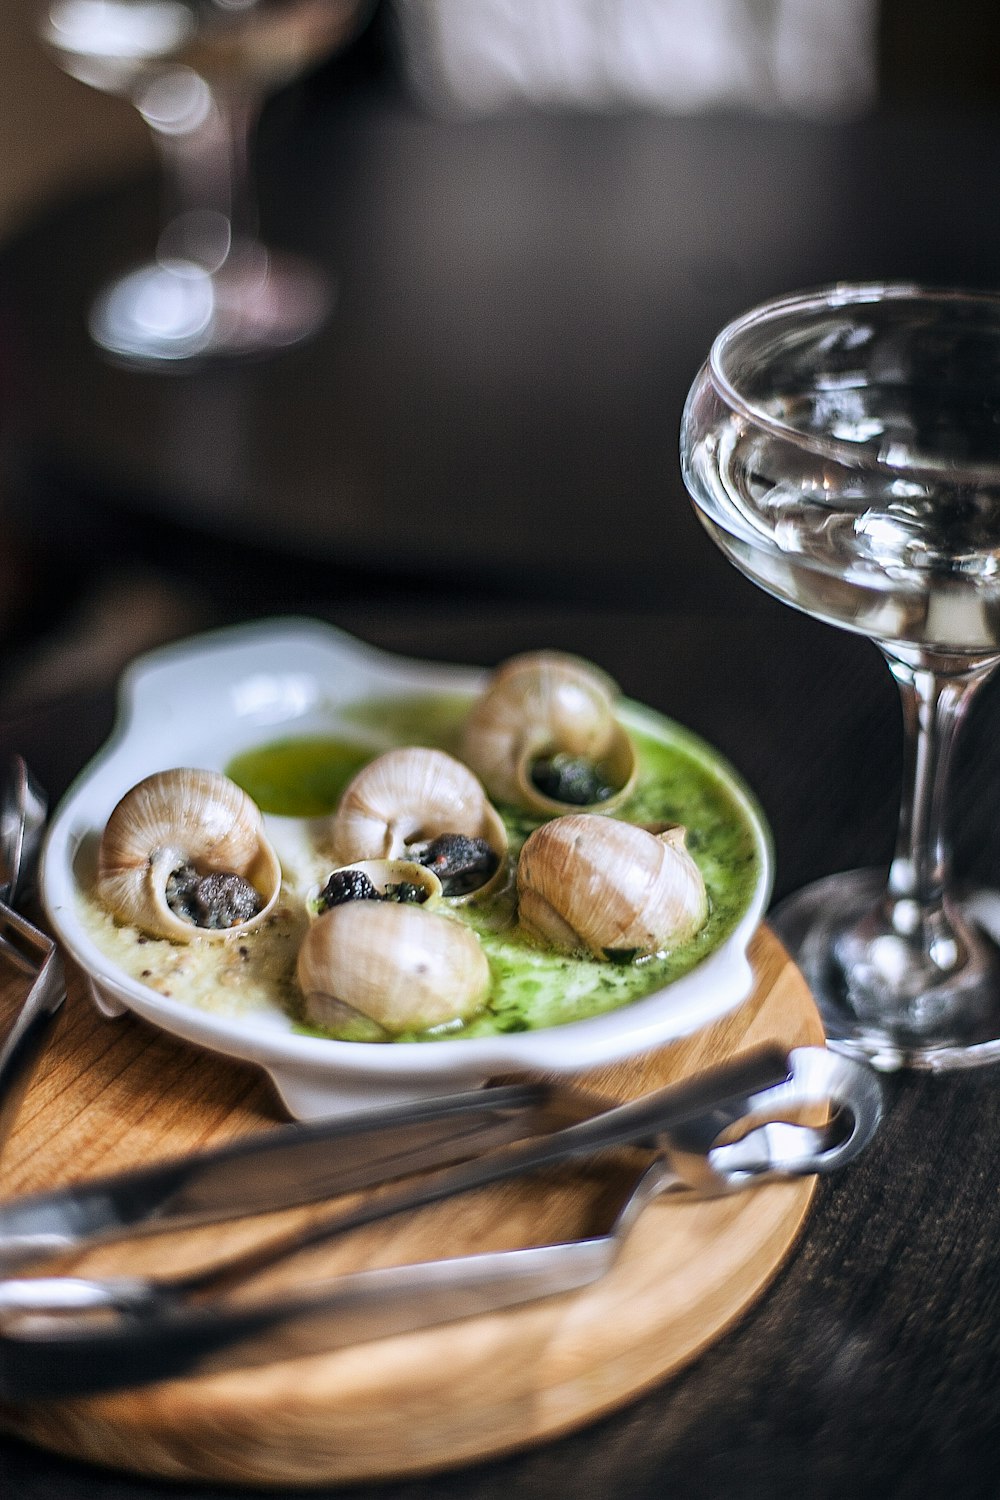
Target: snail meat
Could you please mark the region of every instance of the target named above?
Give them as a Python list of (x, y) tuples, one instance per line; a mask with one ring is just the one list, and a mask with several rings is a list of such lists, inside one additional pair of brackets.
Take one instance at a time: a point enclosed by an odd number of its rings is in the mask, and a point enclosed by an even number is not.
[(319, 894), (316, 901), (317, 910), (321, 912), (350, 901), (380, 899), (380, 893), (367, 874), (362, 870), (348, 867), (344, 869), (334, 871)]
[(530, 777), (533, 784), (544, 796), (554, 801), (580, 807), (605, 802), (614, 795), (615, 789), (610, 783), (601, 766), (586, 758), (562, 753), (538, 759), (530, 766)]
[(193, 864), (187, 862), (169, 875), (165, 887), (165, 899), (168, 907), (178, 916), (203, 929), (225, 929), (249, 920), (259, 913), (265, 902), (249, 881), (231, 871), (214, 871), (202, 876)]
[(445, 896), (462, 895), (486, 883), (498, 868), (499, 857), (485, 839), (456, 833), (444, 833), (431, 840), (425, 845), (410, 845), (410, 851), (420, 864), (434, 873), (442, 883)]
[(313, 919), (341, 906), (356, 903), (386, 903), (434, 906), (442, 897), (442, 885), (436, 874), (411, 859), (383, 858), (359, 861), (333, 869), (324, 883), (311, 887), (306, 896), (306, 913)]
[(404, 880), (387, 883), (380, 890), (365, 871), (355, 867), (346, 867), (332, 873), (316, 899), (316, 911), (321, 913), (348, 902), (363, 900), (421, 904), (428, 899), (429, 891), (413, 882)]

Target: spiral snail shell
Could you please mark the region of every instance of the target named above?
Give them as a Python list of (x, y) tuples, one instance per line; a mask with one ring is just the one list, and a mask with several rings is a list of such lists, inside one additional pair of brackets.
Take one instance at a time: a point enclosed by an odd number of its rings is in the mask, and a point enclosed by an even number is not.
[(704, 879), (684, 843), (684, 828), (673, 827), (657, 834), (638, 826), (591, 814), (570, 814), (535, 829), (522, 848), (517, 873), (519, 924), (527, 933), (563, 951), (588, 952), (598, 958), (638, 957), (670, 948), (691, 938), (706, 920), (708, 908)]
[(296, 975), (304, 997), (306, 1020), (347, 1040), (385, 1040), (409, 1030), (421, 1030), (471, 1016), (484, 1005), (491, 982), (487, 958), (475, 934), (457, 920), (414, 906), (357, 900), (328, 910), (310, 926), (299, 952)]
[[(512, 657), (498, 668), (470, 712), (463, 729), (461, 756), (480, 778), (493, 799), (548, 815), (584, 808), (605, 812), (619, 805), (633, 787), (637, 773), (637, 757), (631, 737), (614, 716), (618, 690), (612, 679), (588, 662), (566, 653), (544, 650)], [(562, 800), (539, 784), (536, 769), (542, 760), (562, 755), (600, 767), (607, 782), (603, 795)]]
[(345, 789), (331, 825), (330, 844), (333, 857), (339, 865), (380, 858), (420, 860), (422, 847), (441, 835), (452, 834), (483, 840), (495, 858), (492, 868), (477, 887), (455, 898), (460, 901), (490, 893), (503, 877), (508, 840), (503, 822), (488, 800), (480, 783), (467, 767), (441, 750), (407, 746), (387, 751), (362, 768)]
[[(99, 844), (97, 880), (97, 897), (119, 922), (135, 926), (150, 935), (188, 943), (195, 938), (221, 939), (241, 935), (261, 924), (275, 905), (281, 886), (281, 870), (278, 858), (264, 834), (262, 816), (251, 798), (220, 772), (179, 767), (148, 776), (126, 793), (111, 813)], [(191, 871), (193, 881), (216, 874), (236, 890), (236, 900), (229, 896), (210, 919), (223, 925), (201, 925), (191, 916), (182, 914), (182, 902), (168, 902), (168, 890), (183, 870)], [(251, 915), (239, 916), (240, 908), (253, 908)]]

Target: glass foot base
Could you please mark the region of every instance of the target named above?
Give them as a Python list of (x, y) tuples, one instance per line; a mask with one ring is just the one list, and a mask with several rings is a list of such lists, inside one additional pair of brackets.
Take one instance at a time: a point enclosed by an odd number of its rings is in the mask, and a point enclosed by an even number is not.
[(333, 289), (313, 266), (292, 257), (261, 251), (258, 255), (236, 259), (211, 272), (192, 262), (177, 260), (143, 266), (110, 285), (96, 300), (89, 319), (90, 337), (107, 353), (130, 365), (164, 367), (196, 359), (261, 355), (297, 344), (315, 333), (330, 312)]
[(883, 1071), (910, 1069), (942, 1071), (974, 1067), (1000, 1060), (1000, 892), (982, 890), (962, 900), (950, 911), (963, 956), (930, 975), (926, 966), (917, 977), (907, 968), (905, 943), (878, 921), (880, 901), (886, 890), (886, 871), (863, 870), (840, 873), (817, 882), (785, 899), (769, 916), (770, 924), (798, 964), (817, 1002), (831, 1047), (864, 1058)]

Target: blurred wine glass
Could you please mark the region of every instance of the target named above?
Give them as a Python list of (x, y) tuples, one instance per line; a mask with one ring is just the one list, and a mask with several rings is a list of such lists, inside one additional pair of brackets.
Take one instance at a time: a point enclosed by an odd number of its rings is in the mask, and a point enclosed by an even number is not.
[(66, 72), (92, 87), (128, 98), (152, 129), (166, 179), (169, 207), (153, 260), (111, 283), (98, 296), (89, 314), (90, 335), (106, 352), (132, 363), (161, 369), (189, 359), (266, 353), (298, 342), (314, 333), (329, 312), (333, 288), (316, 265), (269, 249), (261, 242), (250, 157), (257, 117), (267, 95), (354, 38), (373, 10), (372, 0), (46, 0), (40, 33)]

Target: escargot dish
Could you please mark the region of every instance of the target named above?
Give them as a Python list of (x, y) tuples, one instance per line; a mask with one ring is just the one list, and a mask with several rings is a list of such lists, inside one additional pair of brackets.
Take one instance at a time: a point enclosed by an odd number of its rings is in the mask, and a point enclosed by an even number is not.
[(137, 784), (119, 801), (107, 822), (100, 843), (96, 886), (98, 898), (115, 919), (154, 936), (187, 943), (198, 937), (226, 938), (242, 934), (261, 924), (274, 905), (280, 889), (281, 871), (277, 857), (264, 832), (261, 813), (248, 795), (220, 772), (181, 768), (154, 773)]
[(527, 933), (564, 951), (586, 951), (599, 958), (623, 962), (664, 950), (689, 940), (705, 922), (708, 912), (704, 879), (684, 844), (684, 829), (675, 827), (655, 835), (642, 827), (588, 814), (559, 817), (533, 832), (522, 849), (517, 874), (519, 923)]
[[(322, 1038), (380, 1053), (386, 1043), (406, 1069), (418, 1043), (487, 1043), (507, 1059), (531, 1050), (515, 1038), (589, 1022), (647, 1000), (666, 1014), (675, 993), (680, 1026), (724, 1003), (718, 996), (746, 981), (745, 946), (769, 886), (769, 850), (751, 799), (716, 753), (679, 726), (619, 695), (601, 669), (555, 650), (512, 659), (491, 677), (457, 668), (385, 668), (345, 646), (328, 649), (323, 633), (322, 672), (303, 655), (239, 646), (239, 670), (209, 695), (201, 657), (165, 720), (160, 669), (131, 712), (149, 724), (138, 750), (129, 725), (57, 818), (70, 891), (45, 895), (54, 926), (88, 972), (114, 975), (113, 997), (142, 1014), (168, 1017), (182, 1034), (286, 1037), (296, 1057)], [(704, 961), (712, 960), (711, 998), (685, 1011)], [(162, 752), (165, 769), (144, 775)], [(196, 681), (198, 710), (185, 706)]]
[(608, 676), (590, 664), (564, 652), (544, 651), (513, 657), (498, 668), (468, 715), (462, 735), (461, 755), (496, 800), (546, 815), (583, 807), (609, 812), (626, 798), (634, 783), (638, 765), (632, 740), (615, 715), (618, 688)]

